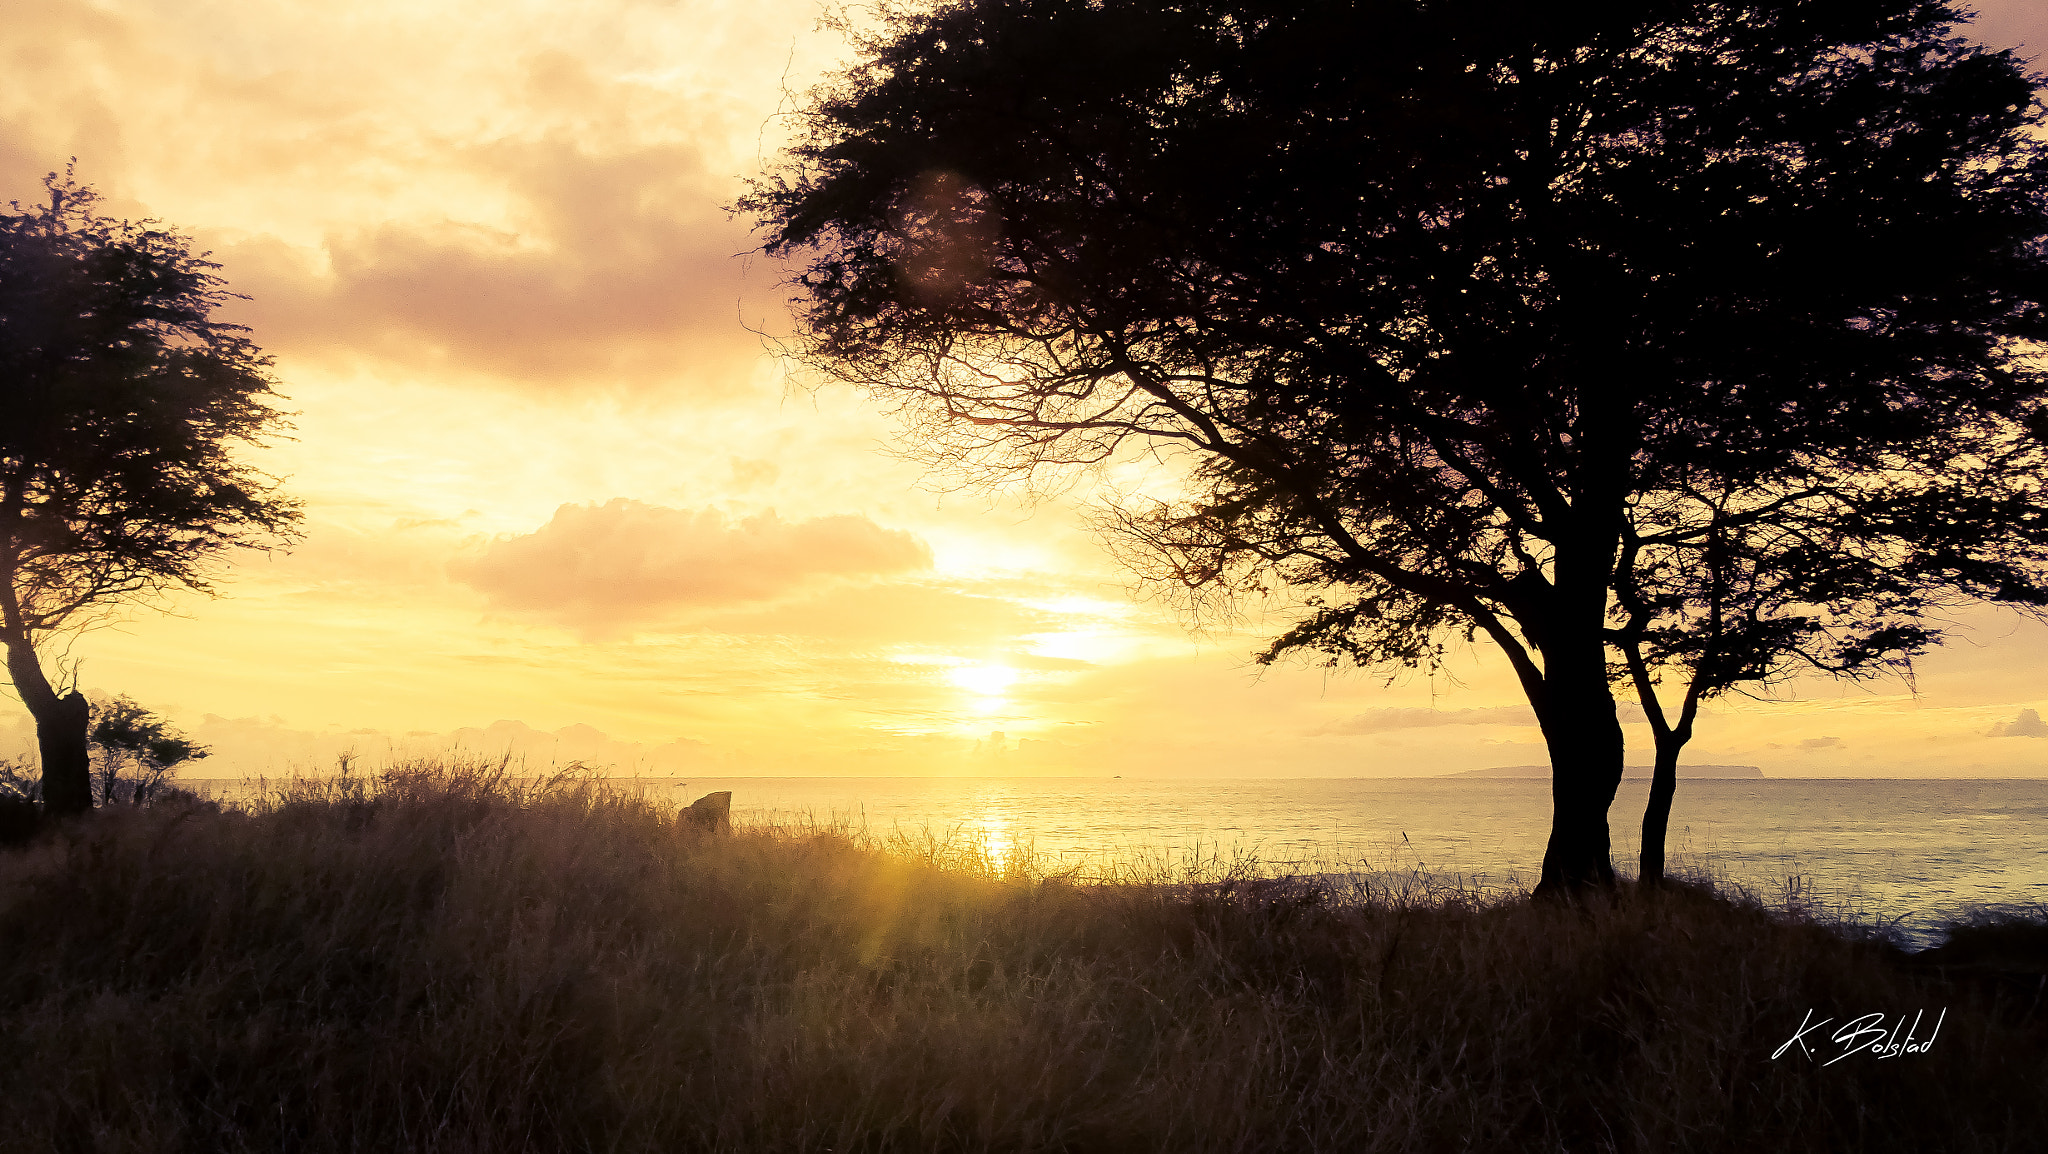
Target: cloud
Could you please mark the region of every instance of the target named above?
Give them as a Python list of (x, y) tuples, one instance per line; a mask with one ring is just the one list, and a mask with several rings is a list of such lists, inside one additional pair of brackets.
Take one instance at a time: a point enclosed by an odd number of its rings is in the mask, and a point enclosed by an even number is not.
[(2012, 721), (1994, 725), (1986, 736), (1992, 737), (2026, 737), (2037, 738), (2048, 737), (2048, 725), (2035, 709), (2022, 709)]
[[(444, 760), (512, 758), (515, 772), (535, 773), (577, 762), (623, 774), (697, 772), (714, 763), (720, 754), (708, 743), (680, 736), (663, 742), (638, 742), (619, 739), (581, 722), (545, 732), (519, 720), (500, 720), (483, 727), (462, 727), (449, 733), (421, 730), (393, 733), (371, 728), (317, 731), (293, 729), (278, 718), (231, 718), (206, 713), (191, 735), (211, 750), (209, 759), (182, 767), (183, 779), (231, 781), (241, 775), (324, 775), (333, 771), (345, 756), (356, 769), (373, 772), (414, 758)], [(0, 744), (8, 735), (0, 726)]]
[(1318, 728), (1312, 732), (1321, 735), (1361, 735), (1403, 729), (1457, 725), (1498, 725), (1531, 726), (1538, 724), (1533, 712), (1528, 706), (1502, 706), (1441, 711), (1419, 708), (1386, 708), (1369, 710)]
[(551, 766), (560, 767), (579, 762), (587, 766), (617, 769), (628, 773), (699, 768), (713, 757), (712, 747), (703, 742), (680, 737), (661, 744), (621, 741), (588, 724), (576, 723), (549, 732), (537, 729), (523, 721), (501, 719), (486, 727), (462, 727), (443, 737), (436, 735), (443, 747), (484, 757), (510, 756), (519, 762), (522, 769), (532, 771)]
[(140, 7), (55, 0), (0, 24), (0, 54), (12, 69), (0, 86), (0, 196), (35, 197), (37, 177), (74, 155), (115, 216), (161, 216), (211, 249), (240, 300), (225, 311), (291, 367), (313, 361), (522, 385), (598, 384), (727, 391), (750, 382), (761, 341), (739, 319), (750, 283), (760, 293), (744, 310), (759, 325), (786, 326), (775, 275), (747, 275), (748, 225), (724, 211), (742, 189), (735, 176), (759, 147), (758, 95), (792, 51), (786, 35), (758, 36), (793, 14), (726, 12), (712, 5), (590, 4), (568, 28), (551, 13), (464, 2), (423, 6), (375, 0), (326, 12), (279, 4), (246, 5), (227, 34), (201, 19)]
[(782, 521), (772, 511), (735, 521), (714, 509), (677, 509), (620, 498), (600, 505), (564, 505), (536, 532), (491, 540), (480, 555), (450, 564), (452, 577), (484, 593), (495, 607), (531, 612), (596, 633), (661, 620), (680, 610), (727, 607), (786, 595), (819, 578), (880, 576), (928, 567), (932, 561), (927, 547), (909, 532), (885, 529), (863, 516), (841, 515), (798, 521)]
[(190, 736), (210, 750), (207, 760), (182, 767), (183, 778), (230, 778), (243, 774), (289, 775), (295, 773), (317, 775), (332, 771), (343, 754), (358, 755), (369, 749), (381, 752), (388, 742), (363, 733), (333, 729), (323, 732), (290, 728), (279, 716), (230, 718), (206, 712), (198, 725), (190, 728)]
[(1965, 34), (1994, 48), (2019, 47), (2021, 57), (2039, 67), (2048, 53), (2048, 12), (2044, 12), (2034, 0), (1979, 0), (1971, 6), (1977, 14), (1965, 28)]
[(1798, 748), (1804, 751), (1815, 751), (1823, 749), (1845, 748), (1845, 743), (1836, 735), (1804, 739), (1798, 743)]
[(738, 321), (742, 264), (732, 255), (748, 247), (745, 231), (716, 209), (732, 191), (708, 178), (702, 158), (685, 144), (655, 144), (604, 154), (567, 139), (481, 145), (464, 151), (465, 167), (514, 206), (511, 222), (389, 221), (368, 229), (328, 235), (323, 262), (261, 237), (222, 251), (229, 276), (254, 299), (241, 311), (267, 345), (279, 351), (378, 355), (415, 367), (451, 367), (529, 383), (600, 379), (672, 380), (683, 367), (728, 375), (760, 354), (759, 340)]
[(827, 589), (807, 599), (720, 615), (701, 622), (706, 631), (742, 635), (781, 635), (825, 638), (860, 644), (886, 643), (943, 646), (1005, 644), (1021, 635), (1049, 630), (1057, 624), (1056, 619), (1004, 598), (980, 596), (920, 583), (894, 582)]
[[(1525, 705), (1444, 710), (1413, 708), (1386, 708), (1369, 710), (1312, 730), (1311, 735), (1362, 735), (1403, 729), (1463, 725), (1535, 726), (1539, 724), (1533, 710)], [(1617, 718), (1625, 724), (1644, 721), (1645, 716), (1640, 706), (1633, 702), (1617, 702)]]

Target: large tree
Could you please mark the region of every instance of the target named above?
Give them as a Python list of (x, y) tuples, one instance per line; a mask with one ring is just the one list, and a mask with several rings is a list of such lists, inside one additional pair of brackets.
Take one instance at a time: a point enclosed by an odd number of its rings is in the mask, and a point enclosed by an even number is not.
[(37, 724), (45, 806), (54, 813), (80, 812), (92, 806), (87, 700), (75, 689), (61, 694), (45, 670), (52, 641), (128, 604), (180, 589), (209, 591), (211, 579), (229, 550), (285, 543), (300, 514), (296, 503), (277, 494), (275, 481), (240, 459), (236, 450), (282, 428), (266, 359), (240, 328), (213, 318), (228, 295), (223, 282), (185, 237), (156, 223), (108, 220), (94, 213), (97, 195), (67, 175), (46, 177), (46, 203), (0, 215), (0, 638), (15, 689)]
[[(1932, 637), (1915, 616), (1937, 586), (2038, 601), (2033, 521), (1932, 524), (1934, 514), (2010, 512), (2031, 502), (2043, 377), (2029, 345), (2047, 335), (2048, 176), (2033, 85), (2014, 58), (1957, 39), (1953, 8), (1917, 0), (1798, 0), (1590, 5), (1382, 0), (1309, 5), (1231, 0), (1162, 5), (1124, 0), (971, 0), (893, 14), (856, 67), (813, 97), (786, 166), (744, 201), (768, 226), (768, 251), (797, 259), (803, 357), (900, 404), (935, 461), (1014, 475), (1148, 448), (1178, 450), (1188, 468), (1187, 497), (1122, 519), (1184, 586), (1287, 582), (1312, 602), (1272, 651), (1317, 650), (1367, 666), (1431, 664), (1455, 635), (1486, 636), (1510, 661), (1540, 723), (1553, 763), (1553, 825), (1539, 890), (1612, 881), (1607, 815), (1624, 765), (1614, 680), (1699, 669), (1702, 696), (1826, 647), (1905, 657)], [(1855, 516), (1865, 569), (1809, 580), (1787, 536), (1770, 546), (1765, 595), (1744, 601), (1689, 563), (1721, 541), (1797, 533), (1830, 511)], [(1809, 620), (1803, 643), (1772, 624), (1703, 647), (1675, 640), (1719, 614)]]

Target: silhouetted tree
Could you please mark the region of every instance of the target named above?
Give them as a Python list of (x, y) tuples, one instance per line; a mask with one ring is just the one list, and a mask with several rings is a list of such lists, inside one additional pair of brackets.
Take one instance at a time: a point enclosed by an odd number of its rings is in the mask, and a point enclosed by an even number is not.
[[(1695, 700), (1810, 654), (1852, 670), (1911, 654), (1934, 636), (1915, 616), (1943, 587), (2037, 602), (2032, 438), (2044, 378), (2027, 342), (2042, 339), (2048, 166), (2029, 132), (2042, 118), (2016, 59), (1956, 39), (1953, 8), (1917, 0), (1794, 0), (1590, 5), (1382, 0), (1307, 5), (1227, 0), (1161, 6), (1129, 0), (976, 0), (891, 16), (858, 65), (811, 100), (788, 164), (741, 203), (768, 227), (767, 251), (799, 259), (800, 356), (899, 404), (932, 462), (996, 478), (1161, 449), (1186, 466), (1187, 498), (1116, 514), (1169, 580), (1195, 591), (1294, 586), (1309, 610), (1264, 656), (1304, 650), (1365, 666), (1431, 667), (1454, 638), (1484, 635), (1508, 657), (1539, 720), (1553, 763), (1553, 822), (1539, 892), (1612, 881), (1607, 814), (1623, 771), (1623, 738), (1610, 685), (1638, 665), (1650, 710), (1658, 675), (1694, 674), (1672, 735), (1689, 726)], [(1762, 593), (1738, 595), (1744, 553), (1762, 542)], [(1940, 511), (2021, 519), (1938, 526), (1918, 519)], [(1859, 569), (1828, 562), (1834, 536), (1864, 550)]]
[(67, 174), (45, 178), (47, 204), (0, 215), (0, 637), (15, 688), (37, 724), (45, 807), (53, 813), (80, 812), (92, 806), (87, 701), (76, 690), (60, 695), (43, 670), (41, 649), (49, 638), (127, 604), (178, 588), (210, 592), (209, 577), (226, 550), (285, 541), (299, 515), (296, 503), (275, 494), (275, 481), (234, 458), (233, 447), (282, 428), (264, 358), (239, 327), (212, 319), (227, 294), (213, 264), (192, 251), (188, 239), (153, 222), (110, 221), (93, 214), (98, 197)]
[(169, 773), (184, 762), (206, 758), (211, 751), (180, 733), (172, 725), (124, 695), (93, 706), (88, 744), (98, 755), (98, 801), (102, 806), (124, 800), (139, 805), (149, 800)]

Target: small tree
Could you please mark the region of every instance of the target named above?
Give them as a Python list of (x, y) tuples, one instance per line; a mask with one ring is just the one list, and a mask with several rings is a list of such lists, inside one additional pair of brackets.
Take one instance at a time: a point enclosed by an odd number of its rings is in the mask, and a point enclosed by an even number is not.
[(165, 777), (185, 762), (205, 758), (210, 752), (128, 697), (122, 696), (94, 705), (88, 745), (98, 754), (97, 801), (102, 806), (124, 801), (140, 805), (157, 793)]
[(230, 549), (287, 544), (300, 515), (297, 503), (276, 494), (276, 481), (236, 459), (234, 448), (284, 429), (265, 358), (239, 327), (212, 319), (229, 294), (210, 263), (184, 237), (154, 222), (110, 221), (94, 214), (98, 196), (67, 173), (45, 178), (47, 204), (0, 215), (0, 638), (14, 686), (37, 724), (45, 805), (52, 813), (77, 813), (92, 806), (88, 701), (76, 690), (60, 694), (43, 669), (50, 639), (179, 588), (211, 593), (211, 579)]
[[(1159, 559), (1158, 577), (1196, 591), (1293, 586), (1309, 611), (1270, 648), (1378, 667), (1433, 666), (1451, 638), (1484, 636), (1504, 654), (1529, 698), (1551, 755), (1553, 822), (1539, 891), (1612, 881), (1607, 814), (1624, 770), (1613, 686), (1629, 662), (1704, 673), (1707, 694), (1826, 646), (1908, 656), (1933, 636), (1911, 620), (1938, 588), (2038, 603), (2039, 518), (1953, 522), (1948, 512), (2012, 513), (2033, 503), (2040, 471), (2041, 340), (2048, 339), (2048, 172), (2033, 84), (2015, 59), (1955, 37), (1956, 9), (1923, 0), (1660, 0), (1632, 5), (1416, 0), (1303, 5), (1272, 0), (967, 0), (895, 15), (855, 68), (815, 97), (788, 166), (743, 202), (769, 227), (768, 250), (797, 258), (803, 356), (901, 406), (933, 462), (998, 480), (1151, 448), (1189, 463), (1186, 499), (1125, 512), (1121, 523)], [(1743, 549), (1764, 545), (1761, 596), (1698, 585), (1693, 560), (1738, 529)], [(1868, 564), (1861, 574), (1809, 575), (1830, 535), (1853, 541)], [(1695, 638), (1717, 611), (1756, 626)], [(1702, 512), (1719, 508), (1723, 532), (1695, 533)]]
[[(1889, 674), (1911, 678), (1913, 659), (1943, 638), (1945, 612), (1971, 600), (2003, 602), (2038, 617), (2048, 597), (2033, 549), (2044, 537), (2040, 446), (2028, 429), (2005, 422), (1932, 430), (1920, 452), (1890, 454), (1887, 470), (1843, 467), (1809, 444), (1770, 457), (1802, 466), (1736, 484), (1703, 468), (1663, 495), (1655, 507), (1633, 507), (1623, 536), (1610, 641), (1618, 654), (1616, 674), (1633, 685), (1652, 732), (1656, 763), (1643, 821), (1639, 877), (1653, 883), (1663, 878), (1665, 842), (1680, 753), (1691, 738), (1701, 703), (1732, 689), (1766, 686), (1805, 672), (1859, 680)], [(1766, 444), (1776, 434), (1768, 428), (1749, 439)]]

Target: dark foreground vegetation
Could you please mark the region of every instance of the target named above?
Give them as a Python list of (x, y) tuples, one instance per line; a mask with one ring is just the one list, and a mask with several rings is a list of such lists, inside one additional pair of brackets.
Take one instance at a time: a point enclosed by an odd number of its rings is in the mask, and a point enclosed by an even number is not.
[[(2048, 1013), (2039, 994), (2044, 926), (2037, 920), (1970, 926), (1929, 956), (1694, 889), (1560, 904), (1257, 879), (1096, 885), (1002, 869), (942, 841), (877, 847), (829, 830), (745, 829), (726, 837), (675, 820), (674, 810), (579, 779), (520, 784), (491, 769), (414, 766), (365, 780), (295, 786), (242, 813), (187, 799), (99, 812), (0, 851), (0, 1144), (16, 1150), (1797, 1150), (2036, 1150), (2048, 1126)], [(1772, 1059), (1806, 1018), (1927, 1013), (1947, 1010), (1932, 1049), (1885, 1060), (1863, 1052), (1830, 1065), (1832, 1028)]]

